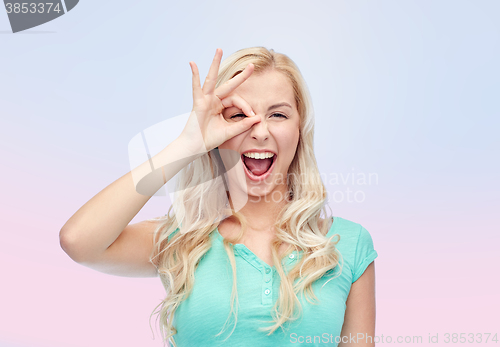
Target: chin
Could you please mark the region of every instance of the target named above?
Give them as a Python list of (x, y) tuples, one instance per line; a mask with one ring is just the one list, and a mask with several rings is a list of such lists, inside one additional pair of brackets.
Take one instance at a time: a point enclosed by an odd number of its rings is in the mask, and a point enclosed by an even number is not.
[(270, 201), (272, 198), (272, 191), (273, 193), (275, 187), (271, 186), (266, 186), (268, 187), (250, 187), (247, 192), (248, 196), (254, 198), (264, 198), (268, 197), (266, 200)]

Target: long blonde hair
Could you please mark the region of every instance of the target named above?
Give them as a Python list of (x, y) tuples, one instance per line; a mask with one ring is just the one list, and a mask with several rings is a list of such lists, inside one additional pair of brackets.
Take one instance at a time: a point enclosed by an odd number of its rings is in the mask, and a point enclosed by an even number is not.
[[(271, 313), (274, 325), (260, 329), (270, 335), (287, 321), (293, 321), (301, 315), (302, 309), (297, 295), (305, 293), (308, 301), (315, 304), (317, 299), (312, 289), (313, 283), (339, 264), (340, 255), (335, 246), (339, 240), (333, 241), (335, 235), (327, 240), (326, 235), (330, 227), (329, 221), (331, 216), (326, 213), (327, 192), (321, 179), (313, 149), (314, 117), (311, 99), (305, 82), (297, 66), (288, 56), (260, 47), (240, 49), (221, 62), (216, 86), (221, 85), (241, 72), (251, 62), (255, 66), (253, 74), (257, 74), (270, 70), (275, 70), (287, 76), (292, 86), (300, 119), (300, 134), (296, 153), (290, 165), (287, 182), (289, 195), (286, 206), (281, 210), (274, 226), (276, 232), (272, 247), (272, 258), (281, 280), (278, 299)], [(171, 207), (155, 232), (155, 245), (149, 260), (156, 266), (167, 296), (156, 308), (160, 319), (160, 329), (165, 340), (172, 339), (177, 332), (172, 322), (176, 309), (189, 295), (195, 282), (195, 271), (198, 263), (211, 246), (210, 235), (224, 218), (234, 216), (242, 226), (238, 236), (232, 239), (224, 238), (223, 244), (229, 258), (233, 273), (230, 317), (234, 311), (235, 319), (233, 330), (237, 323), (237, 294), (234, 246), (244, 235), (248, 222), (242, 214), (228, 206), (222, 163), (215, 157), (216, 152), (211, 151), (196, 159), (179, 172), (174, 200)], [(278, 250), (283, 242), (289, 243), (294, 249), (303, 251), (304, 257), (286, 274)], [(168, 241), (168, 238), (177, 228), (178, 233)]]

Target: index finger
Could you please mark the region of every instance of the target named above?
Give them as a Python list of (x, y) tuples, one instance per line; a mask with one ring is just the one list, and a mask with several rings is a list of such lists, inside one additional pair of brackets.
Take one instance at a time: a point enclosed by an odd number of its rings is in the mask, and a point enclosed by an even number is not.
[(240, 85), (247, 79), (248, 79), (254, 70), (254, 65), (251, 63), (249, 63), (242, 72), (237, 75), (226, 82), (222, 85), (217, 88), (216, 96), (220, 98), (220, 99), (224, 98)]
[(217, 47), (216, 52), (208, 73), (203, 86), (203, 90), (204, 94), (208, 94), (213, 92), (215, 88), (217, 78), (221, 60), (222, 54), (222, 49), (218, 48)]

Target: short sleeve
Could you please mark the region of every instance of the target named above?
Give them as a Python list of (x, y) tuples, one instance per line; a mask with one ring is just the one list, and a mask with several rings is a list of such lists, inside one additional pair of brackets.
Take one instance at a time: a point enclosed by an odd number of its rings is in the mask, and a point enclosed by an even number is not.
[(353, 277), (352, 283), (359, 279), (366, 269), (375, 259), (378, 255), (374, 248), (372, 238), (369, 232), (365, 228), (361, 226), (361, 227), (357, 242), (354, 260)]
[(170, 241), (173, 237), (179, 230), (179, 228), (178, 228), (172, 232), (167, 238), (167, 242), (171, 242)]

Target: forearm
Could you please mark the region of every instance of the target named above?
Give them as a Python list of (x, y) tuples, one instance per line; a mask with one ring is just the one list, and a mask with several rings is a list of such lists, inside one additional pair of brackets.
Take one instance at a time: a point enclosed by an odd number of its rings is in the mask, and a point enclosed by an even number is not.
[(178, 138), (154, 156), (115, 181), (101, 191), (86, 203), (65, 223), (60, 232), (60, 241), (63, 248), (72, 258), (84, 259), (104, 251), (115, 241), (123, 230), (157, 191), (183, 168), (202, 153), (195, 155), (189, 152), (186, 140)]

